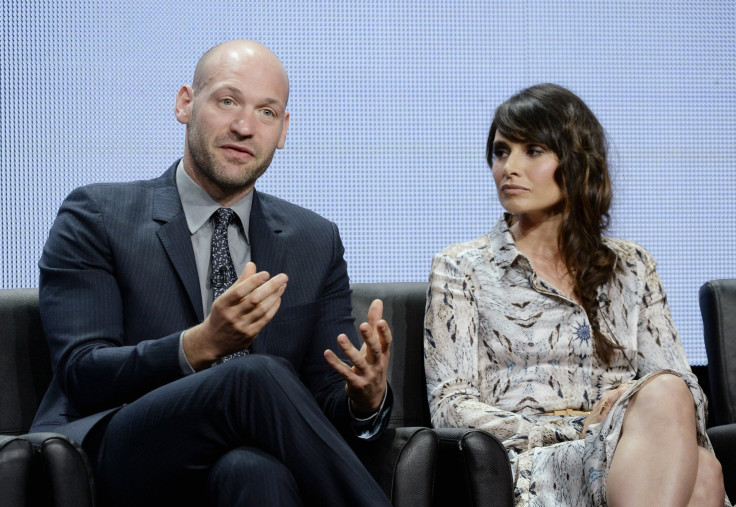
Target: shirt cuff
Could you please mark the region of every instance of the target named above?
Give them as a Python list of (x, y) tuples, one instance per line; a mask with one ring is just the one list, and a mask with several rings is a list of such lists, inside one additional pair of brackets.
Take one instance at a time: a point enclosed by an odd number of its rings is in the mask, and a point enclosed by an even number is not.
[(180, 334), (179, 344), (179, 348), (178, 361), (182, 372), (186, 375), (195, 373), (195, 371), (188, 361), (186, 355), (184, 351), (183, 342), (183, 338), (185, 331)]
[(350, 400), (348, 398), (348, 410), (351, 420), (352, 427), (357, 437), (364, 440), (368, 440), (377, 435), (382, 426), (385, 419), (390, 412), (390, 407), (385, 407), (388, 394), (388, 384), (380, 405), (376, 412), (366, 418), (358, 418), (352, 411)]

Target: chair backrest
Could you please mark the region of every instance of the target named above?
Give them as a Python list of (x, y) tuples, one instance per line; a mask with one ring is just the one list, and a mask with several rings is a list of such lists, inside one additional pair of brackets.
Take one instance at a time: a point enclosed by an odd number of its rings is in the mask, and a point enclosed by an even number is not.
[(702, 286), (699, 293), (699, 300), (704, 329), (704, 339), (708, 362), (711, 396), (711, 411), (715, 425), (736, 423), (736, 279), (711, 280)]
[(0, 434), (20, 434), (27, 433), (39, 404), (51, 380), (52, 368), (49, 351), (42, 329), (39, 312), (38, 289), (0, 289)]
[(391, 357), (387, 377), (394, 394), (394, 404), (390, 423), (392, 427), (417, 426), (431, 426), (430, 423), (424, 370), (423, 337), (424, 318), (427, 284), (423, 282), (391, 282), (389, 283), (360, 283), (352, 284), (352, 295), (353, 315), (356, 319), (356, 328), (366, 320), (367, 311), (373, 299), (381, 299), (384, 304), (384, 318), (389, 325), (392, 333)]

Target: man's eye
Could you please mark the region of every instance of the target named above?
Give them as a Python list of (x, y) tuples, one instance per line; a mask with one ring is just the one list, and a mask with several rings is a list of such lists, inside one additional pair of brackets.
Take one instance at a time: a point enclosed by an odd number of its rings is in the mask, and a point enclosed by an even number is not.
[(272, 117), (275, 116), (275, 112), (269, 109), (264, 109), (263, 111), (262, 109), (262, 114), (268, 117)]
[(221, 101), (223, 105), (229, 106), (234, 104), (234, 102), (232, 99), (228, 98), (221, 99)]

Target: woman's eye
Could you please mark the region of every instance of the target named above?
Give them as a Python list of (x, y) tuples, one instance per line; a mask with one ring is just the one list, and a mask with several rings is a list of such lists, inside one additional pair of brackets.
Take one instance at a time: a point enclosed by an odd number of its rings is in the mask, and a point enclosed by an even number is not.
[(506, 155), (506, 151), (498, 148), (493, 150), (493, 156), (496, 158), (502, 158)]
[(537, 146), (533, 146), (528, 148), (528, 151), (529, 155), (534, 157), (539, 156), (544, 154), (545, 152), (544, 148)]

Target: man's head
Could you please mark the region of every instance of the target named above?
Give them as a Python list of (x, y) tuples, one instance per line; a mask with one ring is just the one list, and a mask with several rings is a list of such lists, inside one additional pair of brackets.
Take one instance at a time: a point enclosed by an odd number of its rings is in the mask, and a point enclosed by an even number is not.
[(175, 113), (178, 121), (187, 125), (185, 139), (184, 166), (190, 176), (217, 201), (224, 205), (229, 205), (247, 194), (269, 166), (276, 148), (284, 146), (290, 116), (286, 109), (289, 92), (288, 76), (279, 58), (264, 46), (254, 41), (236, 40), (218, 45), (206, 52), (198, 62), (192, 84), (183, 86), (177, 94)]

